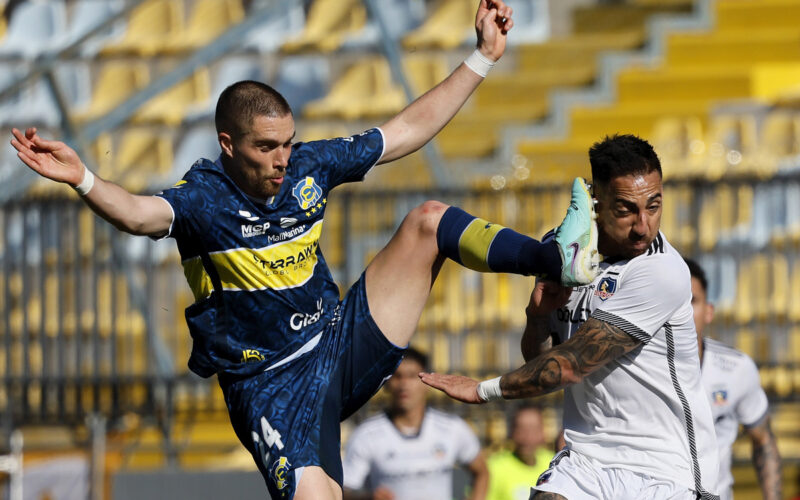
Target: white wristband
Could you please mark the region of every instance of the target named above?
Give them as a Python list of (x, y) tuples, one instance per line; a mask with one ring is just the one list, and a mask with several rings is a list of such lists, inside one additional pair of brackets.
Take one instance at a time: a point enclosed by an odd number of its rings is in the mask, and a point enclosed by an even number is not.
[(474, 72), (482, 77), (486, 77), (489, 71), (496, 63), (487, 58), (477, 49), (464, 61), (464, 64)]
[(478, 395), (481, 400), (485, 402), (501, 399), (503, 399), (502, 392), (500, 386), (500, 381), (501, 377), (496, 377), (496, 378), (480, 382), (477, 389)]
[(94, 175), (84, 164), (84, 173), (82, 181), (78, 185), (73, 187), (77, 193), (81, 196), (86, 196), (90, 191), (93, 187), (95, 179)]

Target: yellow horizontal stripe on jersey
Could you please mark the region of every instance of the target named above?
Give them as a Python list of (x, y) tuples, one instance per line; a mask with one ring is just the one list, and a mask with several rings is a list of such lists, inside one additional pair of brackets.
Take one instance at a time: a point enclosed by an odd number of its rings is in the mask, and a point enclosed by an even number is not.
[[(259, 249), (240, 248), (210, 254), (210, 258), (218, 273), (224, 290), (241, 290), (250, 291), (266, 289), (285, 289), (302, 285), (312, 277), (318, 260), (316, 252), (322, 228), (322, 221), (318, 221), (314, 226), (296, 238)], [(202, 266), (201, 259), (198, 257), (184, 262), (184, 272), (197, 301), (207, 297), (213, 289), (210, 279)]]

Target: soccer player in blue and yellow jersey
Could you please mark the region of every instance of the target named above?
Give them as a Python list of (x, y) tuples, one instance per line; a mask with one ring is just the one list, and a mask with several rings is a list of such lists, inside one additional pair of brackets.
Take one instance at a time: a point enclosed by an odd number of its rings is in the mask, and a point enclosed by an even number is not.
[(185, 311), (194, 346), (188, 366), (205, 378), (217, 373), (237, 436), (253, 455), (273, 498), (341, 499), (340, 422), (365, 403), (399, 364), (445, 256), (479, 271), (545, 275), (567, 284), (591, 282), (597, 267), (596, 230), (591, 199), (584, 183), (576, 180), (571, 205), (553, 243), (542, 243), (432, 200), (412, 210), (386, 247), (374, 259), (341, 301), (318, 245), (328, 192), (339, 184), (361, 180), (372, 167), (407, 155), (423, 146), (453, 117), (505, 49), (506, 34), (513, 26), (511, 9), (499, 0), (490, 5), (482, 0), (476, 14), (477, 50), (451, 75), (382, 126), (348, 138), (293, 144), (295, 125), (290, 107), (280, 94), (261, 82), (238, 82), (219, 96), (215, 120), (222, 154), (214, 161), (199, 159), (177, 185), (154, 196), (137, 196), (91, 174), (74, 151), (61, 142), (43, 140), (32, 128), (23, 133), (15, 129), (13, 143), (22, 162), (45, 177), (72, 185), (95, 212), (124, 232), (158, 238), (170, 236), (177, 241), (186, 277), (197, 301)]

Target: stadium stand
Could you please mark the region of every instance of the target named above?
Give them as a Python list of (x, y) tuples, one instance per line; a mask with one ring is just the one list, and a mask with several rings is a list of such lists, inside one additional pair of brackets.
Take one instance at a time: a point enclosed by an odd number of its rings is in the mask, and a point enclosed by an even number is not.
[[(622, 2), (573, 2), (569, 32), (547, 38), (547, 1), (517, 0), (518, 21), (510, 52), (436, 141), (453, 185), (437, 185), (428, 156), (419, 153), (370, 173), (364, 186), (339, 190), (329, 205), (322, 244), (337, 283), (346, 288), (383, 245), (408, 209), (428, 198), (439, 198), (538, 237), (556, 225), (567, 199), (562, 185), (574, 175), (588, 176), (586, 147), (606, 132), (635, 132), (653, 140), (668, 180), (662, 227), (675, 247), (699, 259), (709, 274), (709, 296), (718, 308), (712, 335), (748, 353), (757, 361), (774, 410), (773, 426), (791, 471), (800, 463), (800, 405), (800, 263), (796, 257), (800, 238), (800, 117), (798, 103), (800, 1), (794, 0), (630, 0)], [(97, 174), (138, 192), (150, 193), (176, 182), (197, 158), (216, 156), (213, 115), (216, 98), (228, 84), (241, 79), (264, 80), (278, 88), (295, 108), (299, 140), (355, 134), (401, 109), (408, 100), (380, 44), (383, 36), (363, 1), (179, 0), (55, 0), (20, 4), (7, 26), (0, 19), (0, 121), (4, 125), (38, 124), (46, 136), (68, 138), (84, 148)], [(91, 432), (85, 417), (96, 412), (108, 417), (107, 467), (110, 473), (123, 468), (219, 468), (221, 464), (253, 467), (232, 433), (216, 381), (198, 380), (185, 367), (191, 347), (182, 310), (193, 301), (171, 243), (133, 240), (117, 233), (77, 203), (70, 188), (36, 182), (11, 194), (0, 210), (0, 319), (0, 359), (4, 388), (0, 393), (1, 437), (17, 426), (25, 430), (26, 449), (82, 450)], [(493, 377), (520, 363), (519, 338), (531, 280), (515, 276), (475, 275), (445, 264), (420, 322), (417, 344), (430, 353), (435, 370)], [(472, 7), (468, 0), (373, 0), (393, 13), (402, 72), (416, 95), (443, 77), (471, 51)], [(126, 119), (81, 143), (79, 135), (194, 56), (197, 62), (184, 79), (128, 112)], [(486, 444), (497, 448), (506, 436), (506, 407), (452, 408), (473, 423)], [(735, 447), (737, 498), (758, 493), (746, 441)], [(238, 46), (214, 57), (198, 57), (266, 9), (274, 14), (240, 35)], [(110, 19), (114, 22), (48, 66), (47, 58)], [(558, 396), (546, 399), (546, 431), (553, 437), (558, 429)], [(0, 179), (20, 173), (13, 151), (2, 150)], [(50, 70), (67, 106), (63, 117), (45, 73)], [(20, 78), (38, 71), (18, 92), (3, 93)], [(436, 404), (452, 404), (437, 394)]]

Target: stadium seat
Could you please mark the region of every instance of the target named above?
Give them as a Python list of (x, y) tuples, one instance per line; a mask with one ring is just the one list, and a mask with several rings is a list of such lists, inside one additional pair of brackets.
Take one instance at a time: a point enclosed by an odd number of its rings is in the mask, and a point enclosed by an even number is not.
[(763, 31), (785, 29), (795, 29), (800, 22), (800, 4), (793, 0), (761, 0), (757, 2), (728, 0), (716, 2), (716, 29), (722, 32), (733, 31)]
[(709, 33), (674, 33), (669, 36), (667, 42), (665, 66), (669, 67), (682, 68), (735, 68), (747, 67), (755, 63), (772, 62), (796, 62), (800, 56), (796, 48), (800, 40), (800, 36), (795, 29), (777, 29), (773, 28), (757, 30), (749, 26), (741, 30), (725, 31), (716, 30)]
[[(264, 23), (254, 28), (247, 34), (243, 44), (244, 49), (252, 49), (264, 53), (270, 53), (278, 50), (284, 40), (297, 37), (305, 25), (305, 14), (303, 4), (296, 2), (282, 2), (278, 4), (282, 10), (271, 17)], [(259, 2), (255, 2), (251, 8), (251, 10), (260, 6)], [(271, 8), (275, 3), (267, 4), (267, 8)]]
[(206, 98), (188, 106), (185, 112), (184, 119), (189, 122), (213, 119), (218, 98), (228, 86), (236, 82), (245, 80), (264, 81), (264, 75), (260, 63), (256, 58), (248, 56), (235, 56), (231, 55), (213, 65), (208, 71), (211, 77), (211, 89)]
[(195, 0), (188, 22), (180, 35), (168, 41), (164, 47), (165, 52), (171, 53), (195, 50), (211, 41), (232, 26), (242, 21), (245, 16), (241, 0)]
[[(66, 47), (76, 42), (83, 36), (111, 17), (119, 13), (124, 6), (123, 0), (76, 0), (70, 10), (70, 21), (66, 34), (60, 42), (61, 47)], [(125, 25), (115, 22), (110, 28), (104, 30), (81, 44), (79, 54), (85, 58), (93, 58), (107, 42), (121, 36)]]
[(198, 68), (193, 75), (161, 93), (143, 105), (131, 118), (131, 122), (136, 124), (157, 123), (173, 126), (181, 124), (189, 109), (201, 103), (208, 102), (210, 93), (210, 77), (206, 68)]
[(6, 112), (0, 118), (0, 123), (20, 127), (35, 125), (53, 128), (61, 124), (61, 115), (48, 83), (41, 78), (25, 86), (17, 95), (5, 102), (4, 107)]
[(550, 20), (549, 9), (547, 0), (509, 0), (505, 3), (513, 9), (514, 25), (514, 31), (516, 36), (509, 37), (508, 42), (511, 45), (518, 45), (540, 43), (548, 39), (550, 32)]
[(322, 52), (332, 52), (341, 46), (347, 36), (362, 29), (366, 23), (367, 15), (365, 7), (361, 2), (354, 0), (314, 0), (309, 9), (304, 29), (298, 36), (288, 40), (281, 46), (281, 50), (288, 53), (294, 53), (311, 50)]
[(203, 158), (215, 161), (220, 153), (220, 148), (215, 127), (207, 125), (198, 125), (188, 130), (178, 143), (176, 147), (176, 151), (172, 168), (169, 175), (165, 180), (165, 185), (173, 184), (181, 179), (183, 176), (198, 159)]
[(466, 41), (474, 29), (475, 5), (467, 0), (442, 0), (436, 7), (435, 11), (429, 14), (421, 26), (404, 37), (402, 42), (407, 51), (414, 51), (424, 49), (452, 49), (459, 46)]
[(92, 92), (92, 98), (87, 108), (75, 110), (74, 117), (77, 121), (88, 121), (102, 116), (136, 92), (143, 89), (150, 81), (148, 66), (143, 61), (131, 62), (114, 61), (104, 64), (99, 71), (99, 75), (94, 79), (95, 83)]
[(104, 56), (118, 55), (137, 55), (147, 57), (160, 53), (176, 38), (182, 36), (184, 23), (183, 2), (176, 0), (145, 0), (142, 4), (138, 5), (130, 15), (125, 31), (121, 38), (110, 42), (101, 49), (100, 54)]
[(330, 92), (323, 98), (309, 102), (303, 109), (304, 118), (315, 119), (330, 117), (338, 117), (349, 120), (366, 116), (385, 115), (398, 111), (406, 104), (406, 99), (401, 88), (393, 83), (390, 69), (387, 62), (381, 58), (374, 58), (359, 62), (348, 68), (341, 78), (334, 84)]
[(288, 56), (283, 58), (274, 82), (274, 88), (280, 92), (294, 110), (300, 111), (310, 102), (324, 97), (330, 81), (330, 62), (328, 58), (316, 56)]
[(159, 177), (169, 173), (173, 164), (172, 138), (161, 133), (142, 128), (143, 129), (131, 129), (123, 133), (120, 140), (116, 162), (122, 175), (121, 184), (132, 192), (139, 192), (153, 184), (158, 184)]
[(44, 53), (57, 48), (66, 31), (67, 24), (65, 3), (61, 0), (54, 0), (47, 2), (23, 2), (14, 10), (4, 39), (0, 40), (0, 56), (22, 57), (32, 59)]

